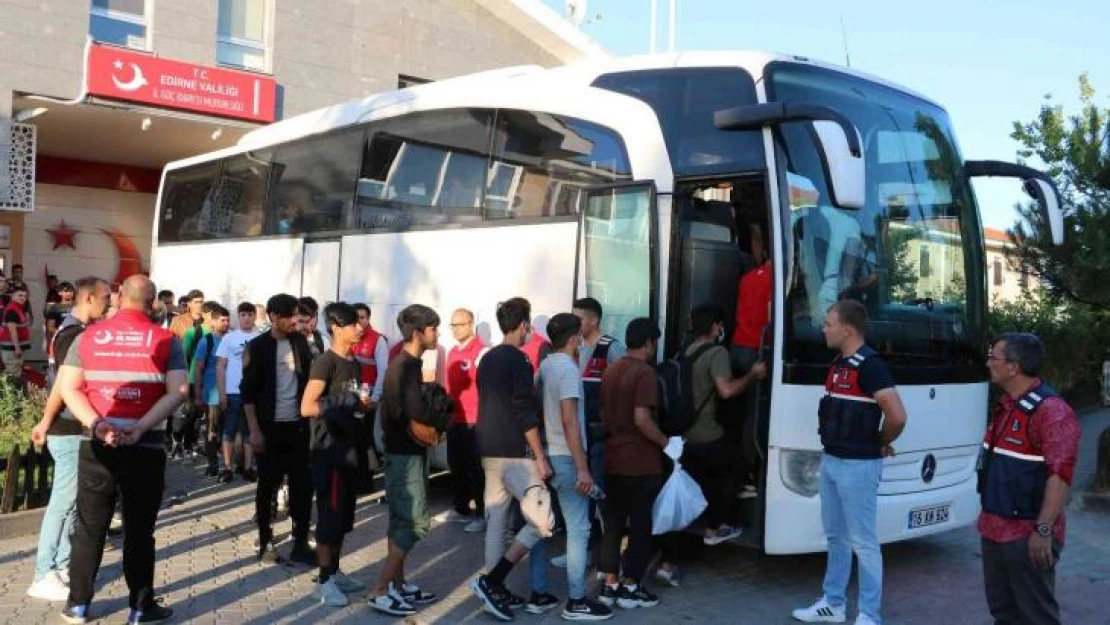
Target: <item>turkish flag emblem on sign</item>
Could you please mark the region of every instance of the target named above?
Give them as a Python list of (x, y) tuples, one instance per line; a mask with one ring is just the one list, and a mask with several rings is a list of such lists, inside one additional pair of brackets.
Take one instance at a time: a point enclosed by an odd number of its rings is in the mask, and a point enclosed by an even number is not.
[(206, 114), (262, 122), (273, 122), (276, 117), (276, 81), (272, 78), (252, 73), (190, 64), (161, 58), (101, 44), (90, 45), (87, 73), (87, 90), (90, 95)]

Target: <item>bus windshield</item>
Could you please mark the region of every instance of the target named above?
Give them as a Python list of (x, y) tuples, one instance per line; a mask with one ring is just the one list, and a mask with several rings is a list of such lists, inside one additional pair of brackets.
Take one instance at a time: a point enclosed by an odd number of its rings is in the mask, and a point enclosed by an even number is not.
[(868, 340), (894, 367), (959, 367), (981, 378), (985, 307), (984, 254), (975, 201), (945, 111), (930, 103), (894, 89), (837, 72), (792, 64), (777, 64), (769, 70), (771, 99), (824, 104), (847, 116), (858, 128), (865, 151), (867, 182), (866, 204), (859, 211), (832, 207), (824, 165), (814, 143), (811, 124), (802, 122), (783, 125), (776, 138), (784, 164), (784, 257), (786, 261), (785, 360), (799, 364), (827, 364), (832, 355), (825, 345), (822, 329), (826, 309), (840, 298), (856, 298), (870, 309)]

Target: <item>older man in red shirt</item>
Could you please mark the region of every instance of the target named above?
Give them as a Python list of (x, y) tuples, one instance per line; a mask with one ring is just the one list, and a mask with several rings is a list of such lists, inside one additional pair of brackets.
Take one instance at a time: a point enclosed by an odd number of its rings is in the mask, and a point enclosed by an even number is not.
[(1003, 334), (990, 350), (988, 365), (991, 379), (1004, 393), (994, 408), (985, 437), (979, 467), (980, 492), (983, 510), (977, 524), (981, 534), (985, 590), (989, 607), (996, 624), (1023, 623), (1046, 625), (1059, 624), (1059, 607), (1054, 594), (1055, 566), (1065, 541), (1065, 508), (1074, 473), (1081, 428), (1071, 407), (1038, 377), (1045, 358), (1044, 346), (1035, 335), (1026, 333)]

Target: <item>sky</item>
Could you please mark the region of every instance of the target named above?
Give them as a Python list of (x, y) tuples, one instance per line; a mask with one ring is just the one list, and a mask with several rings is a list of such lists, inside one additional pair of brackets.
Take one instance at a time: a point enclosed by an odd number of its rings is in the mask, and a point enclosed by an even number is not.
[[(1110, 107), (1110, 3), (1106, 0), (935, 0), (919, 3), (873, 0), (806, 0), (758, 2), (747, 0), (677, 0), (676, 50), (753, 49), (801, 55), (845, 65), (845, 46), (840, 24), (843, 18), (852, 67), (921, 92), (948, 109), (965, 159), (1015, 160), (1018, 146), (1010, 137), (1014, 120), (1029, 121), (1036, 116), (1048, 93), (1069, 111), (1078, 112), (1078, 76), (1089, 73), (1100, 106)], [(581, 28), (616, 57), (649, 52), (651, 0), (587, 0), (588, 21)], [(1016, 220), (1013, 203), (1027, 199), (1014, 180), (982, 180), (974, 182), (984, 225), (1004, 230)], [(669, 0), (658, 0), (658, 51), (667, 51)], [(543, 0), (562, 14), (566, 0)]]

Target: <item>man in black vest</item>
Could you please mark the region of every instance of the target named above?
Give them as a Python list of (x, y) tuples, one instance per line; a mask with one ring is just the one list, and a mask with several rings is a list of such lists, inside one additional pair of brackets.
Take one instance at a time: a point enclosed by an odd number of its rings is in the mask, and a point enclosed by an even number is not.
[(868, 310), (857, 300), (840, 300), (828, 309), (824, 329), (827, 346), (839, 352), (826, 379), (826, 393), (819, 405), (819, 431), (824, 451), (821, 464), (819, 492), (821, 500), (823, 527), (827, 538), (828, 557), (822, 597), (814, 605), (793, 611), (793, 618), (806, 622), (845, 622), (846, 593), (851, 573), (853, 551), (859, 563), (859, 613), (855, 625), (878, 625), (881, 621), (882, 556), (876, 530), (878, 486), (882, 476), (883, 458), (895, 454), (891, 445), (905, 427), (906, 414), (889, 368), (864, 341)]
[[(977, 525), (981, 535), (985, 590), (990, 611), (996, 623), (1024, 623), (1048, 625), (1060, 623), (1059, 608), (1054, 594), (1055, 564), (1064, 545), (1065, 531), (1064, 510), (1071, 484), (1082, 430), (1071, 407), (1038, 377), (1045, 358), (1044, 346), (1034, 334), (1003, 334), (993, 345), (987, 359), (991, 381), (1004, 392), (996, 404), (985, 437), (979, 468), (982, 511)], [(1013, 483), (1026, 487), (1014, 490)]]

